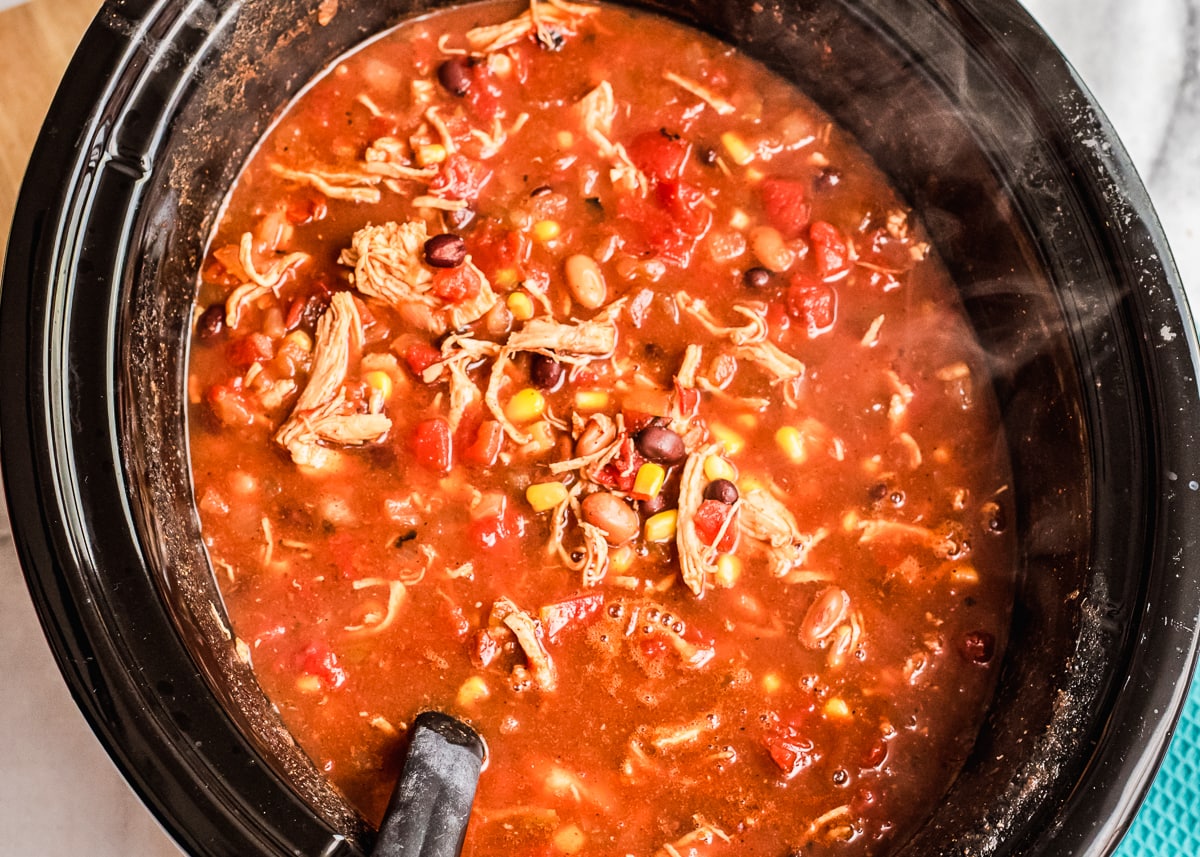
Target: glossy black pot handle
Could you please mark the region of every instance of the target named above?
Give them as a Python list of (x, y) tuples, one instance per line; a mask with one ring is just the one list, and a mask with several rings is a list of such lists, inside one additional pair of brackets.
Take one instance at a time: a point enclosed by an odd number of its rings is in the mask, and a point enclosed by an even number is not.
[(458, 857), (461, 850), (478, 780), (486, 754), (486, 748), (482, 738), (470, 727), (449, 715), (428, 710), (417, 716), (413, 724), (412, 739), (401, 776), (393, 793), (371, 857)]

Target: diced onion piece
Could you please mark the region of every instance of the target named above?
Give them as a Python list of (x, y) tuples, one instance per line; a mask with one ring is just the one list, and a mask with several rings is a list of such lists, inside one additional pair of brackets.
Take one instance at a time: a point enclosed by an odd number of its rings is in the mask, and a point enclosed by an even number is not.
[(565, 501), (569, 495), (565, 486), (560, 481), (551, 481), (549, 482), (532, 484), (526, 490), (526, 499), (534, 510), (538, 512), (544, 512), (555, 508)]
[(675, 538), (677, 525), (678, 512), (675, 508), (657, 513), (645, 521), (644, 534), (646, 540), (653, 543), (666, 543), (671, 541)]
[(651, 499), (657, 496), (661, 490), (666, 478), (665, 468), (655, 462), (647, 462), (640, 466), (636, 475), (632, 493), (640, 499)]
[(545, 410), (546, 402), (542, 393), (535, 388), (524, 388), (516, 393), (509, 401), (505, 410), (505, 416), (514, 423), (529, 423), (541, 417)]

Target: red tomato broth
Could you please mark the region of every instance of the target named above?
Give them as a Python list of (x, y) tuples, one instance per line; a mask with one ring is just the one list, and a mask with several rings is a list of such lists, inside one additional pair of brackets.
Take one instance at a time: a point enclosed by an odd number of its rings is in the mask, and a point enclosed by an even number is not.
[[(203, 530), (235, 633), (248, 645), (259, 680), (301, 746), (369, 819), (380, 819), (397, 772), (406, 723), (423, 708), (440, 708), (472, 722), (490, 744), (466, 853), (699, 854), (877, 854), (919, 824), (952, 779), (977, 733), (1005, 643), (1013, 580), (1007, 463), (982, 360), (948, 278), (876, 168), (809, 102), (786, 83), (722, 44), (655, 17), (609, 8), (555, 28), (558, 51), (525, 36), (472, 67), (466, 96), (439, 84), (439, 35), (454, 49), (476, 23), (506, 21), (514, 9), (488, 6), (439, 14), (402, 27), (341, 60), (287, 110), (236, 183), (202, 274), (190, 377), (192, 467)], [(677, 506), (685, 464), (664, 465), (663, 501), (622, 501), (639, 526), (631, 542), (611, 544), (600, 580), (586, 581), (566, 561), (585, 552), (577, 513), (568, 512), (563, 555), (547, 550), (553, 512), (534, 509), (525, 489), (555, 479), (549, 465), (578, 455), (583, 427), (570, 428), (577, 393), (608, 392), (601, 412), (639, 430), (660, 418), (689, 438), (688, 458), (721, 438), (744, 504), (758, 487), (786, 509), (806, 545), (781, 578), (736, 508), (718, 548), (735, 558), (705, 573), (696, 596), (681, 575), (679, 539), (649, 541), (646, 521)], [(533, 318), (572, 323), (599, 318), (620, 299), (614, 355), (585, 357), (540, 391), (544, 415), (518, 425), (548, 425), (525, 446), (497, 429), (514, 395), (537, 386), (530, 353), (515, 353), (500, 382), (501, 415), (482, 402), (495, 354), (465, 363), (478, 395), (452, 427), (447, 376), (426, 378), (456, 346), (420, 312), (362, 292), (339, 257), (365, 227), (419, 220), (431, 235), (454, 232), (505, 308), (513, 292), (529, 297)], [(295, 416), (323, 346), (317, 323), (348, 311), (350, 294), (362, 337), (350, 336), (336, 419), (386, 418), (387, 428), (357, 442), (281, 443), (281, 426), (304, 434), (316, 409)], [(415, 77), (459, 150), (435, 163), (440, 179), (366, 183), (364, 154), (380, 136), (395, 135), (403, 167), (420, 169), (419, 150), (439, 140), (411, 86)], [(780, 383), (689, 309), (700, 298), (720, 327), (744, 325), (749, 307), (782, 353), (804, 363), (801, 377)], [(613, 162), (583, 130), (577, 103), (607, 79), (620, 106), (609, 132), (646, 179), (642, 188), (612, 180)], [(593, 478), (571, 469), (565, 488), (622, 497), (647, 459), (632, 440)], [(479, 296), (470, 270), (424, 265), (439, 312)], [(237, 252), (247, 233), (257, 274), (307, 253), (227, 322), (237, 285), (250, 281)], [(596, 260), (607, 291), (600, 306), (585, 306), (562, 272), (576, 253)], [(540, 672), (511, 625), (488, 617), (508, 603), (537, 631), (553, 672)], [(531, 322), (498, 312), (463, 325), (475, 342), (500, 344)], [(439, 192), (470, 197), (473, 219), (414, 205), (413, 198)], [(688, 346), (700, 344), (708, 390), (678, 381)], [(332, 192), (272, 166), (360, 177)], [(523, 112), (529, 117), (492, 155), (473, 130), (510, 130)], [(711, 103), (654, 71), (668, 56), (674, 73), (710, 92)], [(339, 194), (377, 191), (377, 202), (338, 198)], [(739, 140), (754, 154), (740, 165)]]

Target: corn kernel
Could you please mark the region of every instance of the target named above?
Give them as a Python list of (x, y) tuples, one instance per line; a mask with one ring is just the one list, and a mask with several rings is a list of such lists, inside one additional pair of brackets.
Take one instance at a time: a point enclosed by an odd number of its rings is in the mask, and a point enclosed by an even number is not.
[(751, 224), (751, 220), (748, 214), (743, 209), (735, 209), (730, 219), (729, 225), (734, 229), (740, 231), (745, 231)]
[(507, 267), (497, 271), (493, 286), (503, 289), (508, 289), (517, 285), (520, 280), (520, 275), (518, 269)]
[(592, 412), (603, 410), (609, 404), (609, 396), (607, 392), (596, 390), (577, 390), (574, 395), (574, 406), (575, 410), (580, 411)]
[(970, 565), (962, 565), (951, 570), (950, 575), (951, 579), (956, 583), (971, 584), (976, 584), (980, 581), (978, 573), (974, 567)]
[(313, 342), (311, 338), (305, 331), (299, 330), (294, 330), (286, 336), (284, 342), (291, 344), (296, 347), (305, 352), (311, 352), (313, 348)]
[(609, 557), (610, 569), (617, 574), (624, 574), (632, 566), (635, 556), (633, 548), (627, 544), (610, 552)]
[(772, 694), (776, 692), (781, 688), (783, 683), (782, 679), (777, 673), (769, 672), (764, 675), (762, 679), (762, 686), (764, 691), (768, 694)]
[(551, 241), (558, 237), (561, 232), (561, 228), (558, 222), (553, 220), (542, 220), (534, 224), (533, 229), (534, 238), (544, 243)]
[(374, 391), (379, 393), (384, 401), (390, 400), (393, 392), (393, 382), (390, 376), (384, 371), (377, 370), (366, 373), (363, 377), (364, 383)]
[(735, 421), (740, 428), (751, 431), (757, 428), (759, 421), (757, 416), (752, 413), (740, 413), (735, 416)]
[(309, 674), (304, 674), (297, 679), (296, 684), (296, 689), (302, 693), (317, 693), (321, 691), (321, 681), (319, 677)]
[(746, 170), (744, 176), (745, 180), (750, 184), (754, 184), (760, 182), (765, 176), (761, 170), (751, 167)]
[(733, 465), (721, 456), (715, 455), (710, 455), (705, 460), (703, 467), (706, 478), (710, 481), (715, 481), (719, 479), (724, 479), (735, 483), (737, 479), (737, 472)]
[(535, 311), (533, 302), (529, 295), (523, 291), (514, 291), (507, 296), (506, 304), (514, 319), (520, 321), (525, 321), (533, 318)]
[(419, 166), (424, 167), (433, 166), (441, 163), (447, 158), (447, 152), (444, 146), (438, 142), (426, 145), (418, 146), (415, 153), (416, 159)]
[(807, 458), (804, 435), (794, 426), (783, 426), (775, 432), (775, 441), (784, 454), (795, 463), (801, 463)]
[(732, 131), (727, 131), (721, 135), (720, 141), (736, 165), (745, 166), (753, 161), (755, 157), (755, 153), (738, 134)]
[(555, 508), (567, 499), (568, 495), (566, 487), (560, 481), (551, 481), (549, 482), (531, 484), (526, 490), (526, 499), (536, 512), (544, 512)]
[(724, 448), (727, 455), (735, 455), (745, 447), (745, 440), (743, 436), (731, 428), (721, 423), (714, 423), (710, 425), (710, 430), (713, 436), (724, 445)]
[(767, 490), (766, 484), (760, 479), (754, 476), (747, 475), (739, 478), (737, 485), (740, 493), (744, 495), (756, 491)]
[(742, 572), (742, 562), (735, 554), (720, 554), (716, 560), (715, 581), (716, 585), (722, 588), (730, 588), (735, 585)]
[(560, 130), (556, 136), (556, 142), (559, 148), (564, 149), (570, 148), (574, 145), (575, 141), (574, 135), (570, 131)]
[(640, 466), (636, 475), (632, 493), (642, 499), (652, 499), (659, 494), (665, 481), (666, 472), (664, 467), (656, 463), (648, 462)]
[(823, 709), (825, 715), (832, 718), (845, 720), (851, 718), (851, 712), (846, 702), (841, 697), (834, 697), (827, 701)]
[(553, 837), (553, 844), (556, 849), (564, 854), (571, 855), (575, 854), (582, 850), (586, 842), (586, 834), (575, 824), (567, 824), (557, 830)]
[(654, 543), (665, 543), (674, 539), (676, 534), (678, 512), (675, 508), (657, 513), (646, 520), (644, 527), (644, 536), (647, 541)]
[(471, 676), (464, 681), (457, 692), (456, 701), (460, 707), (471, 707), (490, 696), (490, 691), (484, 679), (479, 676)]
[(856, 510), (849, 510), (842, 516), (842, 528), (847, 532), (851, 532), (858, 528), (859, 520), (859, 516)]
[(533, 388), (524, 388), (516, 393), (509, 401), (505, 409), (505, 416), (514, 423), (528, 423), (538, 419), (544, 413), (546, 405), (545, 399), (541, 392)]

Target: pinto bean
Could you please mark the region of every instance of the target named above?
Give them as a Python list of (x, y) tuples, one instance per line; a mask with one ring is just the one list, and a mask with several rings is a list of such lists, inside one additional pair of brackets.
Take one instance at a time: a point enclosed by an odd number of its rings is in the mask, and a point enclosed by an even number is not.
[(820, 648), (825, 638), (835, 630), (845, 617), (849, 607), (850, 599), (845, 591), (837, 587), (828, 587), (819, 594), (804, 616), (800, 627), (799, 638), (802, 644), (810, 648)]
[(604, 276), (597, 262), (589, 256), (582, 254), (574, 254), (566, 260), (564, 269), (567, 285), (575, 301), (585, 308), (596, 309), (603, 305), (607, 298), (607, 288)]
[(590, 419), (585, 425), (575, 446), (575, 454), (580, 457), (594, 454), (608, 445), (615, 439), (616, 431), (615, 426), (608, 424), (604, 424), (595, 419)]
[(601, 530), (609, 543), (614, 546), (622, 545), (635, 537), (640, 530), (640, 520), (636, 512), (627, 504), (616, 496), (607, 492), (601, 491), (586, 496), (581, 505), (583, 520)]

